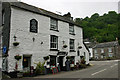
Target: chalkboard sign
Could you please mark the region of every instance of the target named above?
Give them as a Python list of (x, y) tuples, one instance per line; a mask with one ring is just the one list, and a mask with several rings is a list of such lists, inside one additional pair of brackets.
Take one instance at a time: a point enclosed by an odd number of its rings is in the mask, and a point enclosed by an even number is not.
[(58, 71), (57, 67), (53, 67), (52, 70), (53, 74), (57, 73)]

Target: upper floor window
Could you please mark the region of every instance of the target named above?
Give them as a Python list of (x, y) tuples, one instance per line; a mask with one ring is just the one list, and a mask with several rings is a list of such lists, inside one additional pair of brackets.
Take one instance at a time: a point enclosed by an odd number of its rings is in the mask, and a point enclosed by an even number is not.
[(58, 36), (52, 35), (50, 37), (50, 49), (58, 49)]
[(58, 21), (55, 19), (51, 18), (50, 21), (50, 29), (53, 30), (58, 30)]
[(34, 19), (31, 19), (30, 22), (30, 32), (37, 33), (38, 31), (38, 21)]
[(70, 39), (70, 43), (69, 41), (70, 47), (70, 51), (74, 51), (75, 48), (74, 43), (74, 39)]
[(74, 25), (73, 24), (69, 24), (69, 32), (70, 34), (74, 34)]
[(110, 48), (108, 48), (108, 52), (112, 52), (112, 49)]
[(104, 49), (101, 49), (101, 53), (104, 53)]
[(94, 50), (94, 53), (97, 53), (97, 50)]

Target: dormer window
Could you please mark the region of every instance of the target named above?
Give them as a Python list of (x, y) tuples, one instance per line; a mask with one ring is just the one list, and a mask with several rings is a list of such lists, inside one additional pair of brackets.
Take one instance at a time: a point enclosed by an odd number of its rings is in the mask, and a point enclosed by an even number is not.
[(30, 32), (37, 33), (38, 31), (38, 21), (34, 19), (31, 19), (30, 22)]
[(50, 21), (50, 29), (53, 30), (58, 31), (58, 21), (55, 19), (51, 18)]
[(73, 34), (75, 34), (74, 31), (74, 25), (73, 24), (69, 24), (69, 34), (75, 35)]

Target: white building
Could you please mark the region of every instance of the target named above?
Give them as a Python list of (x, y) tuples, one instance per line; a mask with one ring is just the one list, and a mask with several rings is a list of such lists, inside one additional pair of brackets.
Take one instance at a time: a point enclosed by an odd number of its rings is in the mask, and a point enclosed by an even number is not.
[[(51, 65), (53, 64), (57, 65), (58, 62), (60, 65), (60, 67), (64, 67), (65, 65), (66, 57), (70, 55), (76, 66), (76, 62), (80, 61), (80, 55), (81, 55), (85, 56), (86, 64), (90, 63), (89, 62), (89, 55), (88, 51), (84, 45), (83, 42), (83, 32), (82, 27), (74, 23), (70, 14), (70, 13), (67, 14), (63, 16), (44, 10), (21, 2), (17, 3), (13, 2), (9, 3), (3, 3), (3, 8), (2, 12), (3, 16), (3, 47), (4, 45), (7, 49), (6, 55), (7, 54), (9, 55), (6, 57), (8, 63), (6, 69), (7, 67), (8, 72), (14, 71), (15, 70), (16, 62), (17, 61), (14, 57), (17, 55), (19, 55), (23, 57), (17, 62), (18, 64), (18, 70), (22, 70), (26, 68), (27, 67), (34, 66), (35, 69), (36, 65), (35, 63), (36, 63), (40, 61), (42, 62), (44, 61), (43, 57), (48, 56), (50, 57), (50, 61), (49, 59)], [(12, 44), (16, 42), (20, 42), (18, 46), (15, 46)], [(79, 49), (77, 48), (81, 46), (83, 48)], [(67, 45), (67, 48), (64, 48), (65, 45)]]

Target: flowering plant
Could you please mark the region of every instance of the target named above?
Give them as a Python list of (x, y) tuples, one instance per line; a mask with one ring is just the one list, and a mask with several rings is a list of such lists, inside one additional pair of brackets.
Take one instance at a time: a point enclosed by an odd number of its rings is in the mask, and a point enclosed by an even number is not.
[(18, 46), (19, 44), (19, 42), (13, 42), (14, 47), (15, 46)]
[(18, 60), (22, 58), (22, 56), (18, 55), (17, 55), (13, 57), (17, 60)]
[(63, 48), (67, 48), (67, 47), (66, 43), (64, 46), (63, 44)]

